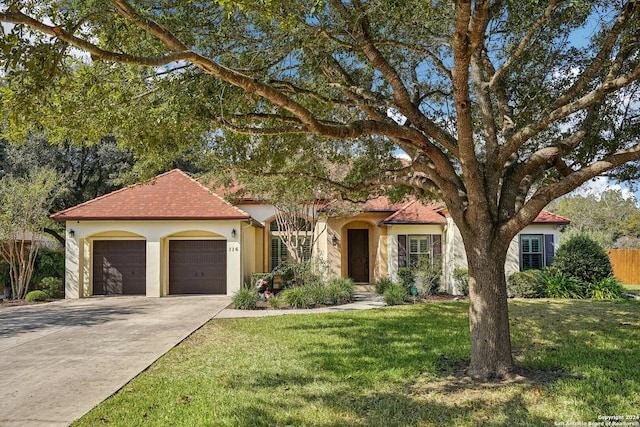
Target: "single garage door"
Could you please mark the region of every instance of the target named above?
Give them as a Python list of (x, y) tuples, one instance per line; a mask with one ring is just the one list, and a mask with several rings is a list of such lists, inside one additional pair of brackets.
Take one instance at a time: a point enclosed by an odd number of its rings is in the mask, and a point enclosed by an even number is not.
[(93, 295), (115, 295), (119, 294), (134, 295), (144, 295), (146, 291), (146, 242), (142, 240), (107, 240), (93, 242)]
[(169, 245), (169, 288), (170, 294), (226, 294), (227, 290), (226, 276), (227, 270), (227, 240), (170, 240)]

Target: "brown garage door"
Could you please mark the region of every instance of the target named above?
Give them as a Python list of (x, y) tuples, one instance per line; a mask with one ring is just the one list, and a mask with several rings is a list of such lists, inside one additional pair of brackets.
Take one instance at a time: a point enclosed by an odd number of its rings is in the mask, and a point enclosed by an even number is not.
[(93, 295), (107, 295), (122, 294), (133, 295), (146, 293), (146, 242), (142, 240), (110, 240), (106, 241), (93, 241)]
[(169, 244), (169, 288), (170, 294), (226, 294), (227, 290), (226, 278), (227, 266), (227, 246), (225, 240), (171, 240)]

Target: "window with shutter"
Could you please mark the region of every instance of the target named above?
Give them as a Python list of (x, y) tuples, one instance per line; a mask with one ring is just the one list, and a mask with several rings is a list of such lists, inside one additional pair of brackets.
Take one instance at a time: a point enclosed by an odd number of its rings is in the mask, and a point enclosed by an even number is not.
[(520, 269), (521, 271), (533, 269), (541, 269), (544, 265), (543, 261), (544, 259), (544, 250), (543, 235), (522, 234), (520, 237)]

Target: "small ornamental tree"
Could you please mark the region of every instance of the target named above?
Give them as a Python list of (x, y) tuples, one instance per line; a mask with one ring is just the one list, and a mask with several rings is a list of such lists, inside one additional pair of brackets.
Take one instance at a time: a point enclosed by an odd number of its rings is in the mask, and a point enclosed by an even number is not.
[(0, 255), (9, 267), (9, 276), (13, 299), (23, 299), (28, 291), (28, 287), (35, 267), (36, 258), (41, 244), (38, 240), (48, 221), (49, 209), (56, 197), (62, 190), (61, 181), (53, 170), (41, 169), (33, 172), (26, 178), (6, 175), (0, 181)]
[(580, 280), (583, 284), (589, 284), (601, 281), (613, 275), (613, 269), (609, 258), (601, 246), (595, 241), (584, 235), (576, 235), (560, 246), (557, 251), (554, 258), (553, 266), (566, 276), (573, 277)]

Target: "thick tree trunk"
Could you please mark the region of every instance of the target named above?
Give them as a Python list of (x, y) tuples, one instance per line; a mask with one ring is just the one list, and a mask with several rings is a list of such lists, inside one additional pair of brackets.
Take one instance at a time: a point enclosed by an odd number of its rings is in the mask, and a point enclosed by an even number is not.
[(468, 263), (469, 279), (469, 293), (470, 305), (469, 309), (471, 344), (471, 358), (468, 370), (468, 375), (479, 380), (501, 379), (507, 377), (513, 371), (509, 325), (505, 272), (505, 265), (508, 247), (508, 242), (485, 242), (477, 238), (465, 242)]

